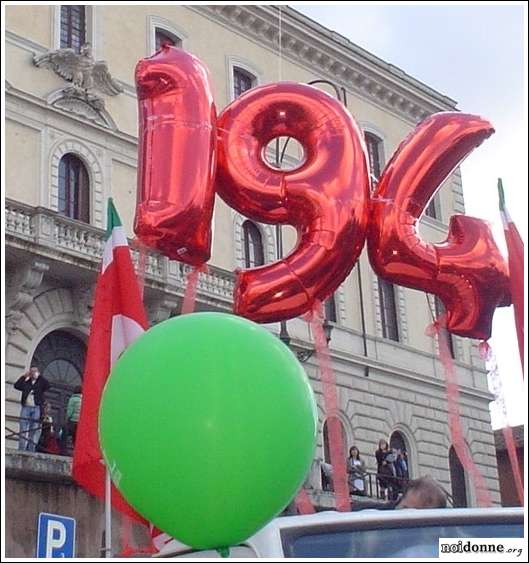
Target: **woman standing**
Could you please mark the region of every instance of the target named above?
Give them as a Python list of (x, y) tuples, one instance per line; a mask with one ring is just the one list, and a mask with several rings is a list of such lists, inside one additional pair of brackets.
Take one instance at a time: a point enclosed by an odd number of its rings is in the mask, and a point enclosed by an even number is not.
[(379, 440), (378, 448), (375, 453), (377, 464), (377, 477), (379, 484), (380, 497), (386, 500), (388, 500), (390, 496), (393, 479), (395, 475), (394, 462), (394, 455), (387, 442), (384, 438)]
[(359, 451), (356, 446), (352, 446), (349, 451), (349, 456), (347, 462), (348, 480), (350, 493), (358, 495), (365, 496), (366, 492), (365, 479), (365, 462), (361, 459)]

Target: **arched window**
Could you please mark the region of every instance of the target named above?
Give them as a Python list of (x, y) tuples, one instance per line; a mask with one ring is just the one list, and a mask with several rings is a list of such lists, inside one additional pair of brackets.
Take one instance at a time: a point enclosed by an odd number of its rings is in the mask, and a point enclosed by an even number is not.
[[(323, 490), (332, 490), (332, 481), (329, 473), (326, 469), (326, 466), (330, 466), (331, 462), (331, 454), (329, 438), (328, 419), (323, 423), (323, 461), (325, 465), (322, 468), (322, 486)], [(339, 421), (341, 433), (342, 445), (342, 449), (344, 456), (347, 456), (347, 438), (345, 430), (341, 421)]]
[(82, 5), (61, 5), (60, 34), (60, 48), (71, 48), (79, 53), (81, 47), (86, 43), (86, 7)]
[(38, 367), (40, 372), (50, 383), (50, 387), (46, 394), (46, 401), (50, 402), (55, 428), (62, 428), (66, 423), (66, 409), (68, 400), (76, 387), (81, 385), (85, 359), (86, 345), (78, 338), (64, 330), (57, 330), (46, 335), (36, 348), (30, 365)]
[(250, 89), (255, 85), (257, 80), (255, 76), (246, 70), (239, 67), (233, 67), (233, 82), (234, 98), (236, 98), (246, 91)]
[(397, 473), (397, 477), (407, 479), (410, 477), (410, 462), (411, 462), (409, 449), (407, 445), (407, 441), (402, 433), (398, 431), (394, 431), (391, 436), (389, 444), (390, 448), (396, 450), (400, 450), (401, 454), (401, 459), (399, 463), (398, 468), (396, 465)]
[(159, 50), (163, 45), (168, 45), (178, 47), (182, 47), (182, 40), (178, 37), (169, 31), (162, 28), (157, 27), (155, 30), (155, 51)]
[(71, 153), (67, 153), (61, 159), (59, 164), (58, 201), (58, 211), (68, 217), (89, 223), (90, 217), (89, 188), (89, 178), (88, 173), (84, 164), (78, 157)]
[(459, 459), (453, 446), (451, 446), (449, 450), (449, 464), (452, 493), (454, 507), (467, 507), (468, 503), (465, 472), (462, 464)]
[(395, 295), (395, 289), (393, 284), (381, 278), (378, 279), (379, 296), (381, 320), (383, 337), (396, 341), (399, 341), (399, 337), (398, 322)]
[(378, 180), (381, 174), (382, 170), (382, 149), (383, 141), (378, 137), (372, 133), (366, 132), (365, 135), (365, 140), (369, 157), (370, 171), (374, 179)]
[(264, 265), (265, 262), (264, 257), (264, 251), (261, 232), (257, 226), (252, 222), (247, 220), (243, 224), (244, 255), (245, 267), (248, 268)]

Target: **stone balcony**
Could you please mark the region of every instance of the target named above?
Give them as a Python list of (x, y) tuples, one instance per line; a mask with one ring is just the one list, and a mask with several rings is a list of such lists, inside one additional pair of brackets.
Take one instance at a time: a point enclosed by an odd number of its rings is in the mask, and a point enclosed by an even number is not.
[[(67, 264), (93, 272), (98, 272), (100, 266), (105, 240), (105, 230), (71, 219), (44, 207), (34, 207), (6, 198), (6, 245), (16, 257), (25, 251), (59, 264)], [(189, 267), (181, 263), (173, 261), (158, 253), (148, 251), (140, 262), (140, 252), (134, 242), (129, 239), (133, 260), (138, 270), (142, 269), (147, 293), (156, 293), (157, 289), (181, 298), (186, 275), (189, 271)], [(231, 310), (234, 278), (232, 273), (210, 265), (208, 272), (200, 275), (198, 285), (198, 301), (201, 306), (207, 305), (222, 310)]]

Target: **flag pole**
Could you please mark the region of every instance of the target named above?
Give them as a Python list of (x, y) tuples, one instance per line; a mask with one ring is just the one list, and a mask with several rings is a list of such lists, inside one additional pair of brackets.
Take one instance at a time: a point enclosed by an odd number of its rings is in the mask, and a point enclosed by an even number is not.
[(500, 211), (505, 211), (505, 197), (502, 180), (501, 178), (498, 178), (497, 185), (498, 192), (499, 198), (499, 205)]
[(112, 549), (111, 526), (111, 480), (109, 468), (105, 466), (105, 558), (112, 558)]

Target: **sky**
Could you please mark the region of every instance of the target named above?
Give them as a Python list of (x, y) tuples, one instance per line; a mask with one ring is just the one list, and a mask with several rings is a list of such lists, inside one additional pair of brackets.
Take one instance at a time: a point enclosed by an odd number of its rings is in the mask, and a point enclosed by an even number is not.
[[(524, 72), (524, 60), (527, 56), (526, 46), (527, 12), (522, 3), (502, 4), (385, 4), (381, 3), (322, 5), (290, 4), (296, 9), (328, 28), (340, 33), (355, 43), (458, 102), (460, 111), (481, 115), (492, 123), (496, 132), (470, 155), (462, 165), (463, 187), (467, 214), (490, 221), (499, 248), (506, 252), (498, 206), (496, 185), (498, 177), (502, 177), (507, 199), (507, 207), (526, 244), (527, 240), (527, 76)], [(490, 343), (497, 358), (504, 389), (509, 425), (524, 424), (527, 411), (512, 311), (510, 307), (498, 309), (495, 314)], [(491, 422), (495, 428), (502, 424), (494, 409)]]

